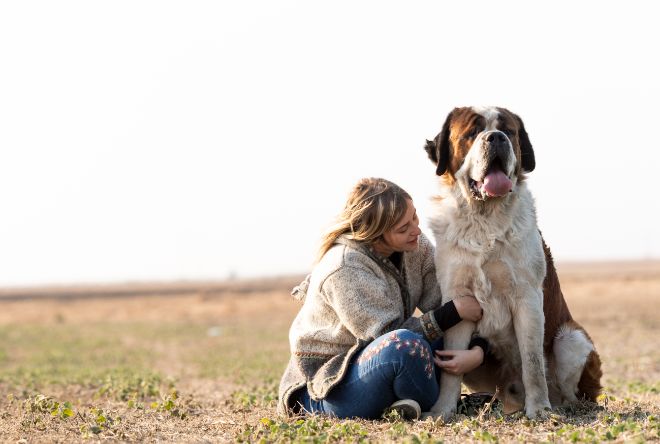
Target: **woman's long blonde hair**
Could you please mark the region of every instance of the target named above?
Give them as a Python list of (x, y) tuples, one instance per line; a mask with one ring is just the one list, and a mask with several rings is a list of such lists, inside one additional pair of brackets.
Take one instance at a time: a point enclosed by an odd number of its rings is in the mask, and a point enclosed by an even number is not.
[(353, 188), (349, 195), (344, 209), (322, 237), (317, 259), (317, 263), (332, 246), (341, 235), (347, 234), (349, 239), (367, 243), (373, 243), (400, 221), (407, 209), (407, 199), (412, 200), (409, 194), (397, 185), (385, 179), (379, 178), (362, 178)]

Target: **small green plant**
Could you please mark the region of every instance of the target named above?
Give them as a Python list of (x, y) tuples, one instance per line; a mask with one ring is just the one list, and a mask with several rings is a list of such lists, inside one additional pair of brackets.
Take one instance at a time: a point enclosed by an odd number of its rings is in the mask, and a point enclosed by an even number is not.
[(69, 402), (60, 402), (49, 396), (39, 394), (25, 400), (23, 403), (24, 409), (32, 413), (45, 413), (57, 418), (65, 420), (71, 417), (75, 414), (72, 408), (72, 404)]
[(389, 432), (391, 437), (394, 439), (398, 438), (396, 437), (401, 437), (407, 434), (408, 432), (406, 425), (406, 424), (403, 420), (399, 419), (391, 423), (390, 430)]
[(407, 443), (414, 444), (441, 444), (444, 442), (436, 438), (428, 431), (421, 431), (420, 433), (411, 435), (406, 441)]
[(384, 420), (390, 423), (389, 429), (389, 433), (392, 439), (400, 438), (408, 433), (405, 421), (397, 410), (392, 410), (382, 416)]
[(81, 416), (83, 423), (80, 427), (80, 431), (83, 437), (90, 437), (94, 435), (97, 435), (103, 432), (115, 429), (121, 422), (121, 416), (111, 416), (110, 412), (109, 412), (97, 407), (91, 407), (87, 413), (83, 413)]
[[(37, 394), (26, 398), (21, 405), (21, 409), (24, 414), (20, 422), (21, 426), (24, 430), (35, 429), (42, 431), (47, 428), (47, 419), (66, 421), (75, 416), (71, 402), (62, 402), (57, 400), (52, 397), (41, 394)], [(14, 403), (14, 398), (12, 394), (10, 402)]]
[(298, 419), (291, 422), (274, 420), (270, 418), (262, 418), (257, 426), (246, 425), (234, 438), (239, 442), (272, 442), (277, 441), (314, 443), (337, 442), (365, 442), (368, 438), (368, 431), (363, 425), (355, 421), (334, 421), (321, 417), (311, 416), (304, 419)]
[(656, 382), (657, 383), (647, 383), (640, 381), (635, 381), (628, 383), (627, 388), (629, 392), (636, 394), (647, 394), (649, 393), (656, 394), (660, 393), (660, 383)]
[(250, 389), (244, 389), (238, 390), (232, 393), (229, 403), (235, 408), (242, 410), (250, 410), (256, 407), (265, 408), (270, 408), (274, 407), (277, 401), (277, 385), (274, 381), (270, 380), (264, 384), (259, 386), (255, 386)]
[(486, 430), (480, 430), (482, 429), (475, 431), (473, 434), (474, 438), (479, 441), (489, 442), (493, 442), (495, 443), (499, 441), (497, 437)]
[(174, 386), (174, 382), (168, 379), (164, 381), (160, 375), (152, 373), (141, 375), (118, 373), (114, 373), (107, 376), (101, 383), (97, 393), (100, 396), (107, 396), (113, 399), (124, 401), (134, 400), (137, 401), (142, 401), (159, 397), (161, 394), (161, 389), (171, 390)]
[(155, 401), (150, 404), (151, 408), (158, 411), (163, 412), (167, 412), (172, 416), (181, 419), (185, 419), (188, 415), (188, 413), (178, 400), (179, 398), (177, 390), (172, 389), (169, 395), (165, 396), (159, 401)]
[(144, 410), (145, 407), (143, 402), (141, 402), (134, 398), (127, 400), (127, 408), (132, 409), (140, 410)]

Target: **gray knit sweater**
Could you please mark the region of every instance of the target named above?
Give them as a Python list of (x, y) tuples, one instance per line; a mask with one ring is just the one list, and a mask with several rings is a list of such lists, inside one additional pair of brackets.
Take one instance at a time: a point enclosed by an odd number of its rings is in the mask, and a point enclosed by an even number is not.
[[(310, 396), (315, 399), (322, 399), (343, 378), (352, 356), (376, 338), (392, 330), (403, 328), (423, 334), (430, 342), (443, 335), (431, 311), (441, 306), (441, 293), (436, 279), (434, 261), (434, 247), (422, 233), (419, 239), (419, 247), (416, 251), (403, 253), (401, 272), (389, 260), (378, 255), (366, 245), (343, 237), (323, 256), (310, 275), (307, 289), (303, 292), (304, 304), (292, 324), (289, 334), (291, 358), (280, 383), (278, 411), (282, 415), (290, 412), (289, 398), (294, 391), (306, 385)], [(417, 307), (423, 314), (420, 318), (411, 315)]]

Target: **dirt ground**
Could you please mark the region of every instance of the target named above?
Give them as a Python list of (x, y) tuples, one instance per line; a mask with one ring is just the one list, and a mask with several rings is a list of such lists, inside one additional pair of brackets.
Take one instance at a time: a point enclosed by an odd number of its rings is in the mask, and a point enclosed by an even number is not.
[[(603, 361), (605, 396), (591, 415), (599, 418), (592, 423), (572, 422), (528, 430), (521, 423), (485, 424), (455, 423), (451, 428), (434, 425), (403, 425), (403, 432), (381, 422), (356, 422), (349, 431), (329, 433), (339, 427), (339, 420), (321, 428), (317, 435), (286, 435), (277, 428), (286, 423), (291, 431), (293, 425), (277, 418), (272, 397), (288, 353), (287, 330), (300, 305), (287, 294), (299, 277), (217, 283), (125, 284), (121, 285), (0, 290), (0, 325), (2, 329), (0, 393), (0, 438), (4, 441), (73, 441), (82, 440), (234, 442), (239, 441), (411, 441), (490, 441), (531, 440), (596, 442), (602, 440), (651, 440), (660, 438), (657, 418), (660, 412), (660, 261), (614, 263), (558, 264), (561, 286), (573, 315), (591, 334)], [(49, 367), (55, 358), (45, 362), (28, 356), (35, 342), (29, 332), (39, 331), (43, 345), (34, 345), (34, 355), (47, 354), (55, 346), (47, 341), (51, 331), (55, 338), (64, 331), (94, 338), (95, 325), (107, 331), (90, 351), (124, 349), (150, 356), (146, 361), (140, 355), (133, 361), (158, 374), (176, 380), (177, 399), (168, 401), (163, 390), (154, 395), (134, 395), (130, 400), (104, 395), (95, 379), (60, 369), (68, 351), (61, 351), (60, 367)], [(621, 418), (627, 412), (638, 412), (625, 418), (630, 427), (608, 424), (599, 414)], [(62, 376), (53, 381), (35, 373), (39, 366)], [(97, 365), (80, 352), (85, 376)], [(67, 399), (75, 416), (68, 418), (62, 407)], [(255, 333), (262, 350), (246, 338)], [(39, 394), (61, 404), (57, 407), (39, 398)], [(122, 417), (111, 425), (98, 419)], [(171, 411), (187, 411), (182, 419)], [(149, 405), (141, 409), (134, 407), (135, 402)], [(252, 396), (265, 390), (267, 396)]]

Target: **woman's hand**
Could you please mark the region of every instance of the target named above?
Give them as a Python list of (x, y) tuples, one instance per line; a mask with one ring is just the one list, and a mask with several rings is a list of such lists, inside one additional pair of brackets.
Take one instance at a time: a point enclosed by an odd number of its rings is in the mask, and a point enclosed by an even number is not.
[(467, 373), (482, 364), (484, 357), (484, 353), (480, 346), (475, 346), (469, 350), (436, 350), (435, 352), (434, 361), (437, 366), (449, 373), (455, 375), (461, 375)]
[(464, 296), (453, 299), (453, 302), (458, 313), (462, 320), (465, 320), (475, 322), (479, 321), (482, 317), (483, 311), (478, 301), (472, 296)]

